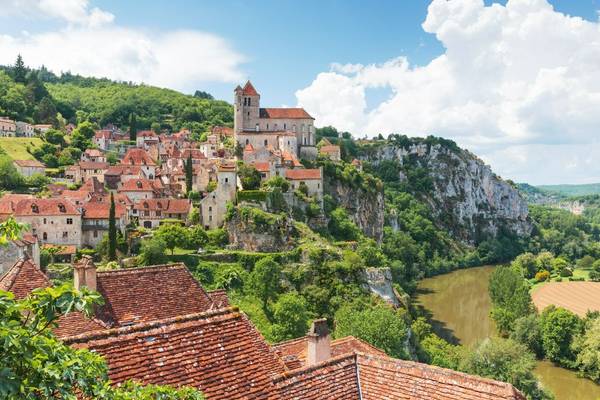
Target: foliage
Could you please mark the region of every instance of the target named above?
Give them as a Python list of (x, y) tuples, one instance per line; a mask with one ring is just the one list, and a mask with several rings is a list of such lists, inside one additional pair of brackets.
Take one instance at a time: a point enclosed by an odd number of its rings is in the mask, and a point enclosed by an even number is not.
[(588, 326), (584, 334), (581, 334), (576, 337), (573, 343), (573, 348), (577, 355), (575, 362), (576, 366), (583, 375), (591, 379), (597, 383), (600, 383), (600, 318), (596, 317), (587, 322)]
[(222, 228), (213, 229), (206, 232), (207, 234), (210, 245), (221, 248), (228, 244), (229, 240), (229, 236), (226, 230)]
[(187, 238), (185, 242), (185, 248), (192, 249), (197, 249), (204, 246), (208, 244), (209, 240), (208, 236), (205, 230), (199, 224), (190, 228), (187, 232)]
[(550, 279), (550, 274), (547, 270), (543, 270), (536, 273), (534, 278), (537, 282), (541, 282), (546, 281)]
[(263, 310), (267, 313), (269, 301), (274, 300), (280, 290), (281, 268), (280, 264), (276, 262), (270, 257), (266, 257), (257, 262), (249, 278), (251, 290), (256, 297), (262, 301)]
[(288, 181), (284, 178), (281, 176), (274, 176), (262, 182), (262, 187), (269, 189), (279, 188), (284, 193), (288, 191), (290, 185)]
[(242, 186), (244, 190), (256, 190), (260, 188), (261, 180), (261, 175), (253, 166), (242, 163), (238, 166), (238, 176), (240, 179)]
[(19, 239), (24, 231), (28, 228), (26, 225), (19, 223), (15, 220), (14, 216), (9, 216), (6, 220), (0, 223), (0, 247), (7, 245), (11, 241)]
[(521, 317), (515, 320), (513, 330), (510, 334), (510, 338), (524, 345), (533, 352), (537, 357), (543, 357), (542, 338), (541, 328), (537, 314), (531, 313), (531, 314)]
[(525, 346), (510, 339), (491, 338), (485, 340), (472, 352), (465, 357), (461, 364), (461, 369), (469, 373), (510, 383), (520, 390), (526, 395), (528, 399), (547, 399), (552, 397), (540, 388), (533, 373), (535, 366), (535, 359), (532, 353), (529, 352)]
[(557, 308), (550, 306), (544, 310), (540, 316), (541, 335), (543, 351), (545, 355), (549, 360), (560, 363), (564, 365), (570, 365), (574, 359), (575, 355), (571, 347), (574, 337), (582, 332), (582, 322), (574, 313), (562, 308)]
[(188, 241), (188, 235), (186, 229), (177, 223), (163, 223), (156, 231), (154, 235), (157, 239), (165, 243), (166, 248), (170, 250), (173, 255), (175, 247), (189, 248)]
[(358, 240), (362, 236), (362, 232), (360, 230), (350, 219), (345, 209), (341, 208), (337, 208), (331, 212), (330, 217), (329, 226), (328, 224), (329, 231), (337, 240)]
[(378, 302), (374, 304), (366, 303), (362, 301), (358, 301), (354, 303), (344, 305), (335, 313), (335, 337), (339, 338), (347, 336), (353, 336), (362, 339), (378, 348), (383, 350), (389, 355), (396, 358), (408, 358), (405, 346), (405, 341), (407, 337), (407, 326), (402, 311), (398, 310), (394, 310), (391, 306)]
[(513, 330), (515, 320), (533, 312), (533, 306), (529, 292), (529, 287), (526, 281), (521, 277), (520, 273), (509, 267), (498, 267), (492, 274), (490, 278), (489, 291), (493, 307), (491, 312), (491, 316), (499, 330), (503, 334), (507, 334)]
[(534, 277), (538, 269), (538, 264), (535, 255), (529, 252), (521, 254), (515, 258), (513, 262), (511, 263), (511, 267), (516, 270), (521, 272), (521, 273), (525, 278), (529, 279)]
[(268, 194), (268, 192), (261, 190), (242, 190), (237, 192), (237, 201), (240, 202), (246, 201), (249, 202), (255, 202), (257, 203), (266, 201)]
[(302, 296), (295, 292), (289, 292), (280, 296), (273, 306), (273, 325), (271, 329), (271, 336), (276, 341), (281, 341), (291, 339), (302, 336), (307, 332), (311, 317), (306, 300)]
[(138, 260), (141, 265), (146, 265), (161, 264), (166, 262), (165, 250), (167, 249), (166, 243), (160, 238), (153, 237), (155, 238), (147, 239), (142, 241), (141, 246), (140, 253), (138, 257)]
[(0, 155), (0, 190), (13, 190), (23, 188), (25, 184), (25, 180), (23, 176), (18, 172), (12, 161), (9, 157)]
[(117, 245), (117, 231), (116, 224), (115, 207), (114, 196), (111, 191), (110, 202), (109, 217), (108, 240), (108, 252), (107, 256), (109, 261), (114, 261), (117, 257), (116, 253)]

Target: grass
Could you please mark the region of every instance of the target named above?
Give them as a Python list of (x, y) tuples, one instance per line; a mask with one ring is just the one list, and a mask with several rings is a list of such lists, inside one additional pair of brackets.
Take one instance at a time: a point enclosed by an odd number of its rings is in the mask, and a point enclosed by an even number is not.
[(43, 143), (42, 138), (10, 137), (2, 137), (0, 140), (0, 147), (11, 159), (16, 160), (33, 160), (34, 158), (27, 150), (27, 146), (30, 146), (32, 148), (40, 147)]

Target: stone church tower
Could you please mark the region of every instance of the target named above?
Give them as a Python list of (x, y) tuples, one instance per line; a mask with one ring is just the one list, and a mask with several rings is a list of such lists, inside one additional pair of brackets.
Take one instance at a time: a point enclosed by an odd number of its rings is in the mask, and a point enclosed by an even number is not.
[(234, 131), (236, 134), (245, 131), (257, 131), (260, 115), (260, 96), (251, 83), (248, 81), (243, 89), (238, 85), (235, 90), (234, 109), (235, 114), (234, 121)]

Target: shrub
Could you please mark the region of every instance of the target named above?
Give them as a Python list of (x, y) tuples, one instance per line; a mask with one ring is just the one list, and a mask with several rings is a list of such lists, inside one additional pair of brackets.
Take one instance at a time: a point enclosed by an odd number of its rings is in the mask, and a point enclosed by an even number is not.
[(547, 270), (543, 270), (538, 272), (535, 274), (535, 279), (537, 282), (541, 282), (549, 280), (550, 276), (550, 274)]
[(573, 276), (573, 274), (572, 269), (567, 267), (560, 270), (560, 276), (565, 277), (569, 277)]

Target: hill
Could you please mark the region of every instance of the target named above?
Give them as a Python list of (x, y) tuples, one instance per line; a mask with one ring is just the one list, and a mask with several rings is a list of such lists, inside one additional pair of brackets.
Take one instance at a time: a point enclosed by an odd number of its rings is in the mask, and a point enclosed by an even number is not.
[(591, 184), (571, 184), (549, 185), (541, 185), (537, 186), (537, 188), (550, 193), (556, 193), (568, 197), (583, 196), (596, 194), (600, 194), (600, 183), (593, 183)]
[(32, 160), (36, 158), (28, 151), (28, 148), (32, 150), (41, 146), (44, 142), (40, 138), (8, 137), (0, 137), (0, 152), (4, 153), (13, 160)]

